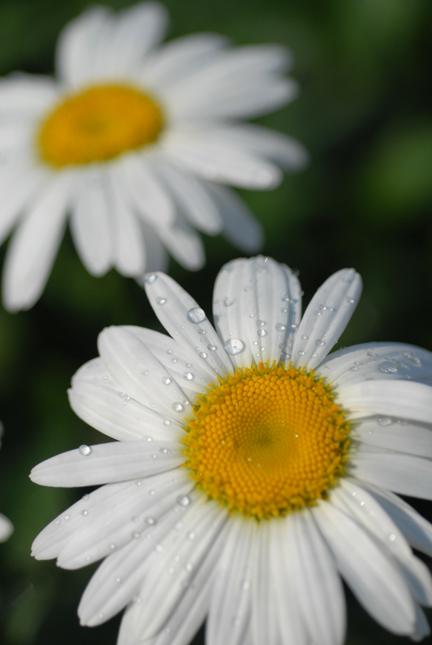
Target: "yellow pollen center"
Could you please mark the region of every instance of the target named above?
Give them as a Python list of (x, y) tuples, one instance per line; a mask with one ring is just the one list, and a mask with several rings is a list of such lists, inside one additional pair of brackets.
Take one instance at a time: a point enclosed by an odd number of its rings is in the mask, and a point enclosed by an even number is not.
[(344, 411), (336, 402), (332, 388), (312, 371), (289, 367), (259, 365), (254, 367), (241, 369), (210, 386), (194, 403), (194, 412), (186, 421), (183, 442), (184, 465), (197, 485), (208, 497), (221, 503), (231, 511), (260, 519), (282, 516), (305, 507), (314, 505), (319, 499), (323, 499), (344, 473), (348, 462), (350, 426)]
[(105, 84), (92, 86), (63, 100), (50, 112), (42, 122), (37, 133), (37, 146), (40, 156), (45, 163), (56, 168), (107, 161), (128, 151), (138, 149), (156, 141), (164, 127), (164, 119), (161, 107), (151, 96), (134, 87), (120, 84)]

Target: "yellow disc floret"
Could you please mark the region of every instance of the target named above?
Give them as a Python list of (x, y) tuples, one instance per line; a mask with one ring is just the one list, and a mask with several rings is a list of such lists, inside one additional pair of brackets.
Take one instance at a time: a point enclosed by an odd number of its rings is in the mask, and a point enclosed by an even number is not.
[(42, 122), (37, 133), (37, 148), (40, 156), (45, 163), (56, 168), (107, 161), (128, 151), (138, 149), (155, 142), (163, 129), (164, 120), (161, 108), (155, 99), (135, 87), (121, 84), (106, 84), (91, 86), (78, 93), (70, 95), (53, 109)]
[(241, 369), (211, 385), (205, 393), (199, 395), (194, 403), (194, 412), (186, 421), (183, 442), (184, 465), (197, 485), (208, 497), (225, 505), (229, 510), (260, 519), (281, 516), (314, 504), (324, 498), (345, 472), (348, 460), (350, 427), (343, 409), (336, 402), (332, 388), (312, 371), (290, 367), (260, 365)]

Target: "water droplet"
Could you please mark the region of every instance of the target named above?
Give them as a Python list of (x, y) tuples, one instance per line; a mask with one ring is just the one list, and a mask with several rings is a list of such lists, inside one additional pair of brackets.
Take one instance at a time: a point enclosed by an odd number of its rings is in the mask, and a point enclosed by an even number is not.
[(265, 327), (266, 323), (264, 320), (258, 320), (256, 321), (257, 327)]
[(181, 412), (184, 411), (184, 405), (180, 402), (175, 402), (172, 404), (172, 408), (177, 412)]
[(160, 305), (165, 305), (167, 301), (168, 300), (164, 297), (157, 297), (156, 299), (156, 303)]
[(287, 328), (285, 324), (281, 323), (277, 323), (275, 326), (276, 330), (282, 332), (286, 331)]
[(164, 419), (163, 423), (166, 427), (167, 426), (171, 425), (171, 420), (169, 419)]
[(92, 452), (92, 448), (89, 446), (84, 444), (79, 447), (79, 451), (81, 455), (85, 456), (89, 456)]
[(189, 496), (187, 495), (180, 495), (182, 496), (178, 496), (176, 501), (179, 506), (185, 508), (189, 506), (191, 502), (191, 500)]
[(201, 323), (202, 322), (206, 319), (206, 315), (203, 309), (199, 307), (195, 307), (190, 309), (187, 313), (187, 317), (189, 321), (195, 324)]
[(169, 454), (169, 449), (165, 447), (161, 448), (159, 450), (160, 453), (165, 455)]
[(301, 339), (305, 341), (309, 339), (309, 336), (304, 334), (301, 337)]
[(145, 523), (149, 526), (154, 526), (157, 522), (157, 521), (154, 517), (150, 516), (145, 518)]
[(210, 344), (206, 346), (208, 347), (207, 348), (211, 351), (213, 351), (211, 352), (217, 351), (217, 346)]
[(202, 351), (200, 353), (199, 351), (199, 355), (202, 359), (206, 359), (208, 358), (208, 354), (206, 352)]
[(394, 533), (390, 533), (388, 537), (388, 538), (390, 542), (394, 542), (396, 539), (396, 535)]
[(404, 357), (410, 361), (413, 365), (417, 367), (421, 367), (422, 366), (422, 362), (414, 353), (410, 352), (404, 352)]
[(326, 341), (325, 341), (321, 339), (318, 339), (315, 341), (317, 346), (322, 347), (326, 345)]
[(186, 379), (186, 380), (190, 381), (194, 380), (194, 374), (191, 372), (186, 372), (184, 375), (184, 376)]
[(172, 378), (168, 376), (164, 376), (162, 379), (162, 382), (166, 385), (168, 385), (172, 383)]
[(149, 273), (145, 275), (144, 282), (148, 284), (152, 284), (158, 279), (158, 275), (154, 273)]
[(234, 305), (235, 299), (230, 299), (232, 298), (225, 297), (223, 301), (224, 306), (227, 307)]
[(260, 337), (264, 337), (268, 335), (268, 333), (265, 329), (261, 328), (257, 330), (257, 335)]
[(379, 425), (385, 427), (385, 426), (389, 426), (393, 424), (393, 420), (391, 418), (387, 417), (378, 417), (377, 422)]
[(229, 355), (235, 355), (239, 354), (244, 351), (245, 347), (245, 343), (240, 339), (236, 338), (232, 338), (227, 340), (224, 344), (224, 348)]
[(81, 515), (85, 517), (88, 515), (88, 511), (87, 509), (84, 509), (81, 511)]
[(356, 300), (355, 299), (350, 297), (351, 298), (346, 298), (346, 302), (351, 305), (355, 304)]
[(398, 367), (393, 363), (389, 361), (383, 361), (379, 366), (379, 371), (386, 374), (394, 374), (398, 372)]

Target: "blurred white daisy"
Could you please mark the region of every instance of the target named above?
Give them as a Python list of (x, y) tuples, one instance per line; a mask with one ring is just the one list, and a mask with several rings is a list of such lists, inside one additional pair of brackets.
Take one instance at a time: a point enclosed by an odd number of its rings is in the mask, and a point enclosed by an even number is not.
[(387, 343), (358, 345), (326, 356), (343, 331), (359, 298), (362, 283), (354, 270), (342, 270), (331, 276), (319, 289), (301, 318), (301, 290), (297, 277), (286, 266), (266, 258), (234, 260), (223, 268), (215, 284), (214, 301), (215, 330), (198, 304), (164, 273), (147, 275), (146, 286), (151, 305), (170, 336), (138, 327), (110, 327), (99, 335), (99, 357), (83, 366), (74, 377), (69, 399), (75, 412), (93, 427), (118, 441), (80, 448), (50, 459), (33, 469), (32, 481), (49, 486), (99, 486), (44, 529), (34, 542), (33, 553), (37, 559), (57, 558), (58, 566), (72, 570), (105, 558), (85, 590), (78, 612), (83, 625), (97, 626), (127, 606), (119, 638), (120, 645), (186, 645), (207, 616), (207, 642), (211, 645), (281, 643), (339, 645), (345, 638), (345, 605), (340, 573), (366, 610), (389, 631), (421, 639), (429, 631), (421, 606), (432, 604), (431, 575), (410, 547), (432, 554), (432, 527), (391, 491), (430, 499), (432, 488), (432, 354), (411, 345)]
[(69, 212), (72, 237), (80, 257), (90, 273), (100, 276), (113, 267), (126, 276), (140, 277), (147, 270), (163, 267), (166, 249), (185, 267), (198, 270), (205, 260), (201, 240), (194, 228), (211, 235), (223, 232), (234, 243), (249, 252), (260, 245), (261, 229), (246, 207), (225, 184), (244, 188), (271, 189), (282, 180), (281, 168), (292, 170), (303, 166), (306, 158), (304, 147), (291, 139), (257, 126), (240, 124), (237, 120), (262, 115), (287, 103), (298, 93), (295, 82), (281, 75), (291, 64), (289, 52), (279, 46), (244, 46), (232, 50), (225, 38), (210, 33), (183, 37), (159, 48), (167, 22), (165, 10), (158, 3), (146, 2), (115, 14), (105, 7), (91, 9), (69, 24), (59, 38), (56, 56), (57, 79), (19, 74), (0, 81), (0, 242), (16, 227), (7, 255), (3, 283), (3, 300), (9, 310), (29, 309), (42, 292), (62, 237)]
[[(12, 532), (13, 528), (11, 522), (4, 515), (0, 513), (0, 542), (6, 541)], [(0, 448), (1, 446), (1, 439), (3, 432), (3, 427), (0, 422)]]

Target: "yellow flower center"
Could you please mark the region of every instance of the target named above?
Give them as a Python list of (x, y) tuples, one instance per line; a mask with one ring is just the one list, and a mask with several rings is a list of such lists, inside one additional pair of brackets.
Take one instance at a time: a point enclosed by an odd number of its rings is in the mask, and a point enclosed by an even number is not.
[(314, 504), (324, 497), (346, 471), (350, 442), (350, 426), (343, 409), (336, 403), (333, 389), (312, 371), (289, 367), (259, 365), (238, 370), (214, 384), (194, 402), (194, 412), (186, 421), (183, 442), (184, 465), (199, 488), (211, 499), (218, 501), (232, 511), (260, 519), (281, 516)]
[(164, 127), (164, 118), (161, 107), (151, 96), (132, 86), (120, 84), (105, 84), (92, 86), (68, 97), (57, 105), (42, 122), (37, 133), (37, 146), (40, 156), (45, 163), (56, 168), (108, 161), (126, 152), (144, 147), (156, 141)]

